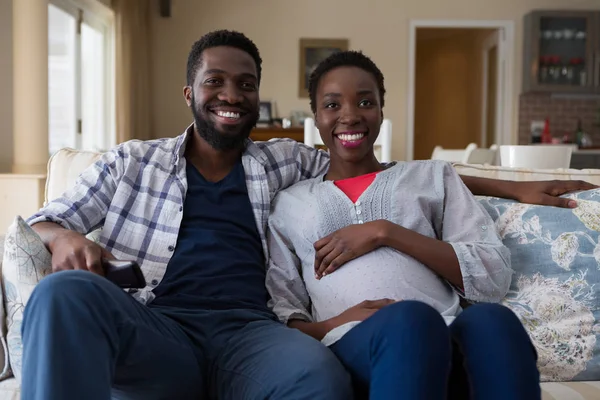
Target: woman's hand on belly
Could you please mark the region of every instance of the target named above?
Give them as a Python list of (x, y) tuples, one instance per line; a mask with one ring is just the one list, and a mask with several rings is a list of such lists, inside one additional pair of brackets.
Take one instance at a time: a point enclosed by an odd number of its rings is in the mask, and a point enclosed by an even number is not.
[(366, 300), (348, 309), (339, 315), (330, 319), (319, 322), (309, 322), (298, 320), (290, 320), (287, 325), (292, 328), (298, 329), (304, 333), (320, 341), (324, 338), (327, 333), (336, 328), (349, 322), (359, 321), (363, 321), (382, 308), (397, 301), (390, 299), (381, 299), (379, 300)]
[(323, 238), (315, 242), (314, 246), (316, 251), (315, 266), (315, 275), (316, 279), (320, 279), (324, 276), (333, 272), (347, 262), (372, 251), (382, 246), (386, 232), (386, 227), (389, 221), (383, 220), (378, 220), (360, 224), (351, 225), (338, 230)]

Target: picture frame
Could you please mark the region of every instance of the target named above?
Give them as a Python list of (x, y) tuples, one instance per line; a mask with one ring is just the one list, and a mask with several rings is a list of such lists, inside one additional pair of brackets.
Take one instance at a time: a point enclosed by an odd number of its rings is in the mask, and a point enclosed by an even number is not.
[(265, 125), (269, 125), (273, 122), (272, 103), (270, 102), (260, 102), (259, 105), (259, 116), (258, 123), (261, 124)]
[(300, 56), (299, 59), (299, 87), (298, 96), (301, 98), (309, 98), (308, 87), (308, 80), (310, 75), (316, 66), (327, 57), (334, 53), (342, 51), (347, 51), (349, 47), (349, 43), (348, 39), (319, 39), (301, 38), (299, 45)]

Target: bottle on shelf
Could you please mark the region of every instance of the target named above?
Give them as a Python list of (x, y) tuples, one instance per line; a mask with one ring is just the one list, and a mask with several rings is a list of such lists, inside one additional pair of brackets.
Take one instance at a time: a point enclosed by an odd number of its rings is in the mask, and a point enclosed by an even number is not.
[(577, 128), (575, 132), (575, 141), (578, 146), (578, 147), (583, 148), (592, 146), (592, 143), (590, 135), (589, 135), (583, 130), (582, 123), (581, 119), (578, 119)]
[(552, 137), (550, 132), (549, 119), (550, 118), (546, 118), (544, 124), (544, 126), (541, 137), (541, 142), (545, 144), (549, 144), (552, 143)]

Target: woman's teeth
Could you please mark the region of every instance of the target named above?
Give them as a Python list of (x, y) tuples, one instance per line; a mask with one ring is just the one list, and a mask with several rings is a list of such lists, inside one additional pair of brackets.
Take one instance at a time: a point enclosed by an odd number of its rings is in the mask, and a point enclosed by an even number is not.
[(221, 117), (224, 117), (234, 119), (238, 119), (240, 118), (240, 114), (235, 112), (220, 111), (216, 111), (216, 114)]
[(340, 140), (345, 141), (356, 141), (362, 139), (365, 135), (362, 133), (358, 133), (356, 134), (338, 134), (337, 136)]

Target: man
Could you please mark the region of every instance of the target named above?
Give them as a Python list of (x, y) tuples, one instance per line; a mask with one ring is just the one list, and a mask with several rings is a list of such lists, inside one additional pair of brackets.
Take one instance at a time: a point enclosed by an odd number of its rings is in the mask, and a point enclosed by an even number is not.
[[(267, 307), (267, 293), (264, 283), (267, 252), (265, 233), (270, 204), (276, 193), (296, 182), (325, 172), (328, 162), (326, 154), (289, 140), (255, 143), (247, 139), (258, 118), (261, 60), (256, 46), (240, 32), (218, 31), (205, 35), (194, 44), (188, 58), (185, 98), (195, 121), (180, 137), (143, 142), (131, 141), (118, 146), (83, 173), (75, 186), (52, 202), (28, 220), (52, 253), (53, 274), (39, 282), (24, 311), (22, 399), (108, 399), (112, 396), (136, 399), (188, 399), (208, 396), (221, 399), (352, 399), (351, 384), (347, 373), (328, 349), (316, 340), (279, 323)], [(522, 199), (548, 203), (555, 200), (550, 195), (584, 187), (576, 183), (566, 187), (543, 183), (528, 186), (472, 178), (469, 184), (478, 191), (503, 195), (503, 190), (517, 194)], [(138, 260), (150, 285), (129, 295), (102, 277), (104, 258), (131, 259)], [(89, 241), (82, 234), (103, 226), (99, 246)]]

